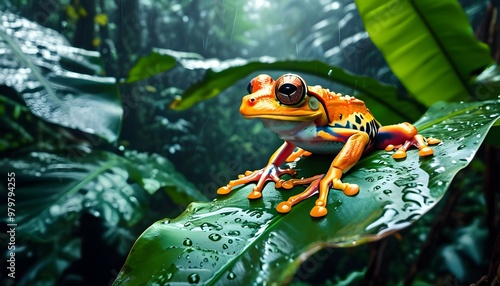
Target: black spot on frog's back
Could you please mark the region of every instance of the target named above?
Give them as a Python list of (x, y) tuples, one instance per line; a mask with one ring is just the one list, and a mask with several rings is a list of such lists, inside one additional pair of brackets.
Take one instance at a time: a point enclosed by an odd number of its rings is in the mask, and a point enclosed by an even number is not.
[(361, 115), (355, 115), (355, 120), (356, 124), (359, 124), (357, 125), (361, 124), (362, 120), (363, 119), (359, 116)]

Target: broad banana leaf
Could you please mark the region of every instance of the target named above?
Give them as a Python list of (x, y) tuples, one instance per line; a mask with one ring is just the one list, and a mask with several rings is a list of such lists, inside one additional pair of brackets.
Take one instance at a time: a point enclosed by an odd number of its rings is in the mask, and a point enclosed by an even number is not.
[(356, 0), (357, 7), (370, 38), (384, 56), (391, 69), (407, 89), (420, 101), (428, 106), (440, 100), (447, 101), (459, 101), (477, 97), (471, 85), (472, 78), (493, 62), (487, 45), (478, 41), (475, 37), (466, 15), (458, 1), (454, 0), (421, 0), (417, 1), (403, 0), (376, 1), (366, 0)]

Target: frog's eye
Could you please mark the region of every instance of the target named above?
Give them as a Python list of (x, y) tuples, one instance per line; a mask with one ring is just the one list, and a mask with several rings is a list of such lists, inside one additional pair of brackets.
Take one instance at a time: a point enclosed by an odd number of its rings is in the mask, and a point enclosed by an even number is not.
[(281, 104), (286, 105), (296, 105), (302, 102), (306, 95), (307, 91), (307, 87), (303, 79), (296, 75), (291, 74), (287, 74), (282, 76), (276, 80), (275, 89), (275, 95), (277, 99)]
[(253, 87), (251, 82), (249, 82), (249, 84), (247, 86), (247, 90), (249, 94), (252, 93)]

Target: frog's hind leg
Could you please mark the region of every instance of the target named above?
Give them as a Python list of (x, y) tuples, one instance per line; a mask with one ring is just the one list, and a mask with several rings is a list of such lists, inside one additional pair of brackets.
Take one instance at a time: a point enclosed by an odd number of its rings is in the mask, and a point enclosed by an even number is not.
[(409, 123), (405, 122), (400, 124), (380, 127), (375, 145), (376, 149), (384, 149), (388, 151), (396, 150), (393, 155), (393, 158), (398, 159), (402, 159), (406, 157), (406, 151), (412, 146), (418, 147), (420, 156), (428, 156), (433, 154), (433, 150), (427, 145), (433, 145), (439, 143), (440, 140), (430, 137), (427, 139), (420, 135), (415, 127)]
[(428, 147), (428, 144), (436, 144), (440, 142), (440, 140), (432, 138), (425, 139), (422, 135), (418, 134), (411, 139), (406, 141), (402, 144), (395, 146), (391, 144), (386, 146), (385, 150), (390, 151), (396, 148), (398, 148), (393, 155), (393, 158), (398, 159), (402, 159), (406, 157), (406, 152), (411, 146), (415, 146), (419, 149), (418, 156), (429, 156), (434, 153), (432, 148)]

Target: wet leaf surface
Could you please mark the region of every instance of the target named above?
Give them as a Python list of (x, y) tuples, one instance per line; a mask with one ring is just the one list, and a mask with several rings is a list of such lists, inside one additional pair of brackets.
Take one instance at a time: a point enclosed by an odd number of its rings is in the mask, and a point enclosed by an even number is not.
[(59, 34), (53, 30), (46, 28), (10, 13), (0, 12), (0, 89), (5, 86), (16, 91), (22, 98), (16, 95), (12, 99), (16, 101), (24, 101), (33, 114), (49, 122), (99, 136), (109, 141), (115, 141), (120, 131), (123, 111), (114, 78), (97, 76), (102, 71), (98, 62), (100, 58), (99, 53), (71, 47), (67, 41)]
[[(438, 203), (448, 188), (454, 176), (472, 160), (488, 131), (500, 116), (500, 101), (489, 101), (480, 103), (439, 103), (433, 106), (416, 124), (421, 134), (442, 139), (442, 144), (433, 147), (435, 154), (429, 158), (419, 158), (416, 149), (409, 150), (407, 159), (395, 161), (387, 151), (376, 151), (366, 156), (344, 176), (343, 181), (359, 184), (361, 193), (353, 197), (346, 197), (339, 191), (331, 190), (328, 202), (329, 215), (321, 219), (314, 219), (308, 214), (315, 201), (315, 196), (295, 206), (289, 214), (280, 214), (274, 209), (278, 203), (299, 192), (304, 187), (297, 187), (291, 190), (276, 190), (273, 183), (268, 183), (263, 192), (263, 198), (252, 201), (246, 198), (254, 184), (234, 190), (230, 195), (220, 196), (211, 203), (192, 203), (183, 214), (174, 219), (165, 219), (154, 224), (139, 237), (114, 285), (140, 285), (147, 284), (166, 285), (180, 283), (215, 285), (238, 285), (261, 284), (265, 281), (283, 283), (292, 277), (301, 262), (320, 249), (328, 246), (337, 247), (350, 247), (378, 239), (410, 225)], [(296, 161), (298, 177), (314, 175), (326, 171), (333, 158), (326, 156), (313, 156)]]

